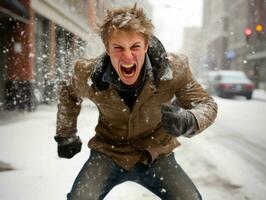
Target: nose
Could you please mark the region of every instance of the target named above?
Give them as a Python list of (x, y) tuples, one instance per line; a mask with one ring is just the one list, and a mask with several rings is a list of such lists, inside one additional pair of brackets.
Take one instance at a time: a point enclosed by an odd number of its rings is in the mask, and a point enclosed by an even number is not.
[(131, 50), (124, 50), (123, 54), (123, 58), (125, 61), (129, 61), (133, 59), (133, 56)]

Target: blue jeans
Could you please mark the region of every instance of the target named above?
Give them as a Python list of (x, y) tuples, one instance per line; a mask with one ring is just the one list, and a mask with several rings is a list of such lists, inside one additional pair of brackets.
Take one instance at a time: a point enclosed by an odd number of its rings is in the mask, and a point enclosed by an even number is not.
[(67, 200), (102, 200), (113, 187), (126, 181), (133, 181), (143, 186), (164, 200), (201, 200), (201, 196), (197, 189), (188, 176), (177, 163), (174, 157), (174, 152), (167, 156), (160, 156), (152, 165), (147, 165), (140, 163), (136, 164), (130, 171), (127, 171), (115, 164), (114, 161), (102, 153), (91, 150), (91, 155), (79, 173), (72, 187), (71, 191), (67, 196)]

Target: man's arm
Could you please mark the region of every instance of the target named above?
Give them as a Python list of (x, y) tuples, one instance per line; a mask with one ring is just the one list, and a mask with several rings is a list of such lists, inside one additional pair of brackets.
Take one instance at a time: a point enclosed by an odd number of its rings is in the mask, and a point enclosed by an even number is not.
[(196, 119), (197, 124), (198, 126), (198, 130), (195, 130), (195, 134), (199, 133), (211, 125), (214, 121), (217, 115), (218, 106), (217, 105), (214, 101), (213, 99), (202, 87), (194, 78), (189, 67), (187, 58), (185, 58), (184, 61), (184, 76), (183, 83), (181, 89), (176, 92), (177, 100), (181, 107), (182, 107), (192, 113)]
[(72, 82), (71, 77), (62, 81), (59, 86), (59, 98), (57, 116), (56, 131), (56, 135), (54, 138), (58, 144), (58, 156), (65, 158), (72, 158), (76, 153), (80, 152), (82, 144), (80, 138), (76, 136), (77, 128), (77, 119), (81, 109), (81, 105), (82, 101), (75, 93), (74, 89), (71, 82)]
[(77, 118), (80, 112), (81, 108), (82, 99), (76, 95), (75, 91), (72, 84), (72, 77), (70, 77), (60, 82), (58, 92), (59, 98), (57, 115), (56, 134), (57, 136), (64, 137), (71, 137), (76, 135), (77, 129)]
[(58, 92), (59, 98), (57, 116), (56, 131), (56, 135), (54, 138), (58, 144), (58, 153), (59, 157), (69, 158), (73, 157), (76, 153), (80, 152), (82, 144), (80, 138), (76, 135), (77, 131), (77, 120), (81, 109), (81, 105), (82, 101), (81, 96), (84, 96), (84, 91), (90, 91), (85, 87), (87, 87), (88, 67), (88, 63), (86, 60), (82, 60), (76, 62), (74, 67), (73, 74), (69, 76), (60, 82)]
[(194, 78), (188, 65), (188, 61), (186, 57), (182, 57), (179, 61), (175, 63), (178, 66), (173, 70), (176, 70), (176, 74), (181, 74), (176, 77), (180, 77), (179, 78), (175, 94), (176, 98), (171, 105), (162, 106), (162, 123), (166, 128), (170, 134), (177, 136), (182, 135), (187, 137), (191, 137), (199, 133), (211, 125), (214, 121), (217, 115), (217, 105), (212, 98), (201, 86)]

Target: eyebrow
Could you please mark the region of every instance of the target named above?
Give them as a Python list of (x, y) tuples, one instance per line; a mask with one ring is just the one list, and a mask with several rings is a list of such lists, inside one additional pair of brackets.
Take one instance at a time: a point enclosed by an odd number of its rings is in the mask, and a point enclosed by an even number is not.
[[(137, 42), (136, 42), (130, 47), (141, 44), (141, 42), (139, 41)], [(122, 46), (122, 45), (115, 43), (113, 43), (112, 46)]]

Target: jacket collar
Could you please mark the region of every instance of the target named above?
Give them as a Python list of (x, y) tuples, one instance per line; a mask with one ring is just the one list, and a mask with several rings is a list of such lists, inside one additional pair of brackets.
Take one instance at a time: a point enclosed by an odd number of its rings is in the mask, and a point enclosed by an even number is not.
[[(145, 67), (147, 74), (147, 78), (151, 79), (151, 86), (153, 91), (156, 92), (157, 90), (157, 85), (160, 80), (170, 69), (170, 66), (169, 61), (167, 57), (167, 54), (162, 44), (159, 40), (159, 39), (154, 36), (152, 36), (150, 42), (150, 43), (145, 60)], [(96, 58), (94, 71), (93, 72), (91, 76), (91, 79), (93, 83), (93, 87), (97, 90), (106, 90), (108, 87), (111, 80), (103, 81), (106, 77), (104, 79), (103, 77), (106, 71), (110, 65), (111, 62), (109, 57), (105, 51), (103, 54)]]

